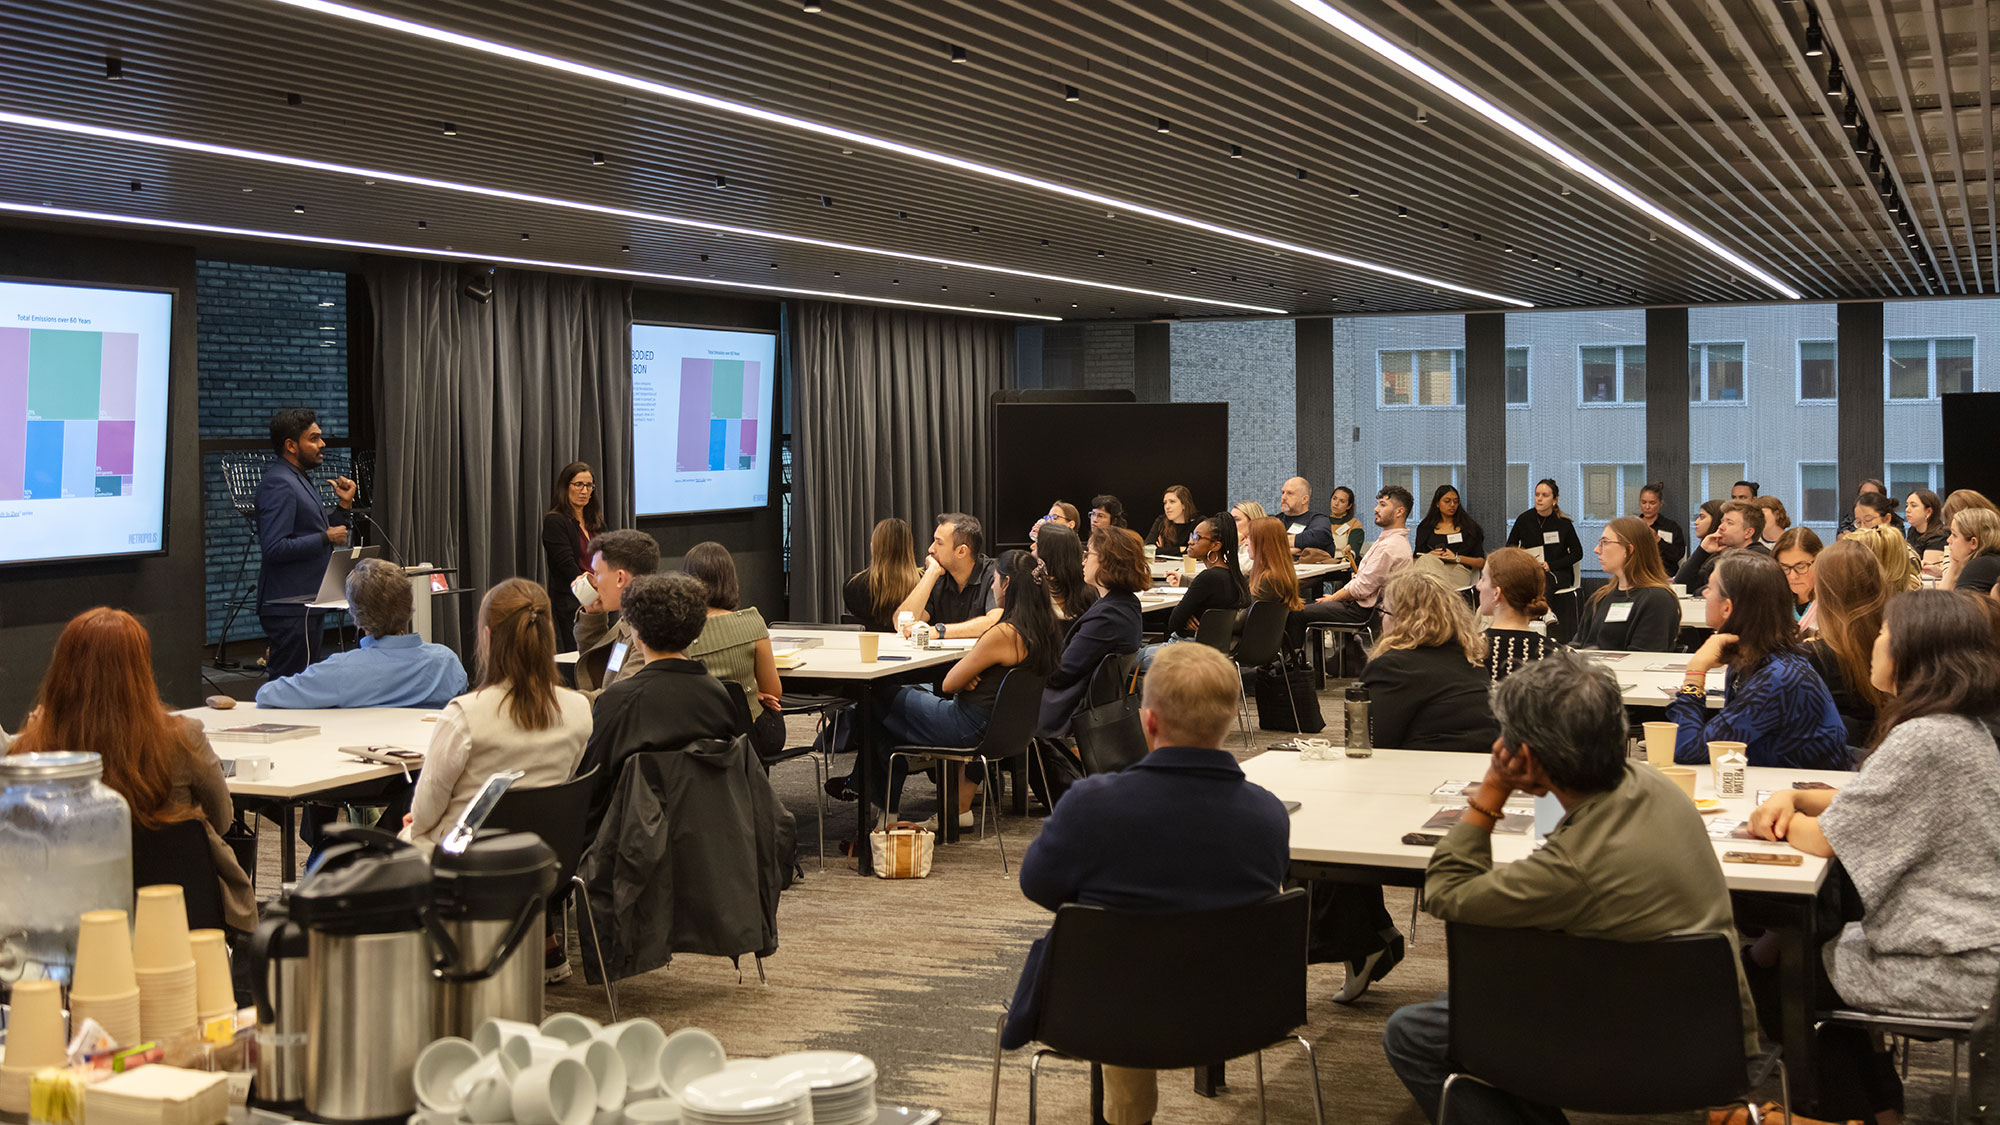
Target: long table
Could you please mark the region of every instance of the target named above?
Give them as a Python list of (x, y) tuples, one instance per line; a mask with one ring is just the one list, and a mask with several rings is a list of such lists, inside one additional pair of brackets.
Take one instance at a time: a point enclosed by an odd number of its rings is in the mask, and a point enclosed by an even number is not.
[[(1607, 650), (1585, 650), (1578, 653), (1612, 674), (1620, 684), (1622, 701), (1629, 707), (1664, 708), (1682, 684), (1690, 654), (1666, 652), (1622, 652)], [(1707, 681), (1710, 691), (1706, 704), (1711, 709), (1719, 709), (1723, 703), (1719, 693), (1723, 686), (1725, 670), (1719, 666), (1708, 673)]]
[[(1417, 830), (1441, 807), (1463, 807), (1464, 801), (1431, 796), (1446, 781), (1478, 782), (1489, 764), (1488, 755), (1378, 749), (1372, 758), (1303, 762), (1295, 753), (1267, 752), (1244, 763), (1245, 775), (1281, 798), (1301, 803), (1291, 822), (1290, 851), (1295, 876), (1351, 883), (1420, 887), (1432, 848), (1403, 844), (1402, 835)], [(1782, 984), (1781, 1040), (1795, 1089), (1810, 1089), (1813, 980), (1818, 947), (1813, 904), (1829, 868), (1826, 859), (1803, 855), (1798, 867), (1720, 862), (1724, 851), (1796, 853), (1786, 844), (1732, 838), (1712, 840), (1740, 924), (1766, 927), (1779, 934)], [(1751, 767), (1746, 797), (1721, 800), (1722, 810), (1708, 818), (1712, 837), (1721, 822), (1746, 821), (1760, 790), (1785, 788), (1806, 780), (1841, 786), (1853, 775), (1836, 772)], [(1533, 850), (1531, 834), (1493, 836), (1495, 863), (1519, 861)], [(1697, 768), (1697, 797), (1714, 797), (1711, 770)], [(1220, 1082), (1211, 1068), (1206, 1081)]]
[[(311, 800), (332, 800), (404, 775), (401, 767), (362, 760), (339, 752), (341, 747), (359, 746), (427, 751), (439, 711), (414, 708), (366, 708), (315, 710), (262, 709), (251, 703), (227, 711), (201, 707), (178, 712), (201, 723), (206, 732), (261, 723), (280, 723), (320, 727), (318, 735), (270, 743), (243, 742), (211, 737), (210, 742), (219, 757), (231, 761), (247, 755), (269, 756), (273, 766), (272, 775), (252, 781), (235, 776), (226, 780), (232, 796), (241, 805), (262, 806), (277, 812), (281, 828), (281, 865), (287, 879), (296, 873), (296, 806)], [(421, 769), (421, 762), (410, 763), (411, 775)]]
[[(917, 682), (935, 677), (973, 645), (973, 640), (937, 642), (921, 650), (896, 633), (878, 633), (879, 659), (871, 664), (861, 661), (859, 649), (861, 631), (783, 625), (772, 630), (773, 652), (789, 658), (781, 662), (779, 677), (788, 683), (819, 690), (842, 685), (853, 685), (856, 699), (854, 722), (862, 735), (851, 744), (856, 751), (855, 782), (861, 795), (854, 849), (859, 874), (871, 874), (872, 862), (867, 838), (869, 801), (880, 785), (873, 777), (865, 738), (873, 726), (875, 684), (882, 681)], [(956, 839), (956, 822), (948, 806), (941, 809), (939, 820), (941, 839)], [(803, 648), (791, 642), (802, 639), (820, 642)]]

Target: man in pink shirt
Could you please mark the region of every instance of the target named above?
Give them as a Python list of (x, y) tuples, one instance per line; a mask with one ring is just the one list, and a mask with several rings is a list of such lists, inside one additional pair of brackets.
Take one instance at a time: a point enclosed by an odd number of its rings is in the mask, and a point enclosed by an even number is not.
[(1378, 625), (1381, 617), (1380, 602), (1383, 587), (1394, 573), (1412, 562), (1413, 554), (1407, 527), (1407, 519), (1414, 502), (1410, 492), (1399, 486), (1390, 484), (1377, 493), (1373, 519), (1380, 532), (1377, 539), (1369, 546), (1353, 576), (1340, 590), (1320, 598), (1302, 610), (1305, 624), (1328, 623)]

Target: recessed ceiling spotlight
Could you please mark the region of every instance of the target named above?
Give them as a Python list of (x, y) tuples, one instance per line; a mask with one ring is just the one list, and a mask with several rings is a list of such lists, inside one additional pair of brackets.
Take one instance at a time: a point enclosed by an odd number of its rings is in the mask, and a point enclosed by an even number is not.
[(1539, 257), (1538, 253), (1532, 252), (1530, 254), (1530, 260), (1538, 262), (1539, 261)]
[(713, 180), (714, 186), (719, 189), (725, 188), (729, 185), (726, 176), (718, 174), (714, 176)]
[(1189, 271), (1190, 275), (1198, 275), (1198, 268), (1190, 268)]
[(940, 285), (940, 291), (948, 291), (949, 287), (948, 285)]
[(832, 271), (832, 276), (837, 277), (843, 276), (842, 275), (841, 271), (837, 270)]
[(1231, 144), (1229, 147), (1229, 157), (1233, 159), (1240, 159), (1243, 155), (1243, 151), (1241, 146), (1237, 144)]
[(1297, 168), (1295, 171), (1296, 179), (1303, 181), (1308, 178), (1308, 173), (1306, 169), (1302, 168)]
[(1472, 236), (1473, 241), (1478, 242), (1483, 240), (1483, 235), (1479, 233), (1475, 232)]
[(440, 123), (440, 129), (441, 135), (448, 137), (454, 137), (458, 135), (458, 131), (455, 125), (451, 123)]
[(1070, 306), (1072, 309), (1080, 307), (1076, 302), (1072, 302)]
[(817, 14), (823, 11), (822, 3), (818, 0), (804, 0), (802, 10), (808, 14)]
[(1158, 118), (1156, 121), (1156, 132), (1163, 134), (1170, 132), (1170, 124), (1165, 118)]
[(1842, 97), (1846, 92), (1843, 67), (1836, 61), (1829, 69), (1824, 88), (1826, 95), (1832, 98)]
[(1408, 218), (1408, 213), (1406, 206), (1399, 205), (1396, 210), (1397, 217), (1402, 218)]
[(122, 80), (124, 76), (121, 58), (107, 55), (105, 59), (105, 79), (114, 81)]
[(1422, 125), (1429, 125), (1429, 119), (1428, 114), (1421, 105), (1417, 107), (1414, 119), (1415, 123)]
[(1572, 193), (1571, 189), (1566, 185), (1559, 186), (1559, 194), (1564, 197), (1569, 197)]
[(770, 263), (768, 269), (775, 270), (779, 268), (776, 263)]
[(1150, 266), (1154, 264), (1154, 260), (1150, 258), (1144, 259), (1144, 265)]
[(1896, 214), (1901, 211), (1901, 206), (1900, 201), (1897, 196), (1890, 194), (1886, 200), (1886, 207), (1889, 213)]
[(304, 214), (306, 209), (303, 204), (294, 204), (293, 212), (297, 214)]
[(1067, 102), (1076, 102), (1080, 100), (1080, 90), (1076, 87), (1072, 85), (1064, 85), (1063, 90), (1063, 100)]
[(1819, 57), (1825, 53), (1824, 37), (1816, 10), (1808, 6), (1807, 11), (1807, 26), (1805, 35), (1804, 52), (1807, 57)]
[(900, 285), (900, 279), (892, 279), (892, 285)]
[(419, 229), (427, 229), (427, 221), (423, 220), (417, 220), (415, 226)]
[(1852, 132), (1859, 128), (1860, 122), (1859, 109), (1856, 101), (1851, 93), (1844, 102), (1841, 118), (1842, 127)]
[(1503, 252), (1513, 254), (1513, 247), (1509, 244), (1503, 244)]
[(520, 241), (529, 241), (531, 237), (529, 233), (523, 231), (520, 235)]
[(141, 180), (133, 179), (129, 185), (129, 190), (136, 193), (142, 190), (143, 186)]
[(1658, 241), (1658, 234), (1655, 232), (1648, 232), (1648, 242), (1654, 242)]
[(601, 152), (592, 152), (589, 157), (590, 164), (593, 166), (603, 166), (606, 162), (605, 158)]
[(829, 208), (833, 207), (833, 201), (830, 196), (821, 195), (820, 200), (822, 208)]
[(621, 244), (620, 249), (621, 253), (628, 253), (632, 250), (629, 244)]
[(1100, 249), (1095, 252), (1095, 256), (1101, 258), (1106, 256), (1106, 252)]
[(249, 193), (254, 191), (254, 188), (250, 187), (244, 187), (240, 189), (244, 193)]
[(1451, 230), (1451, 224), (1447, 221), (1440, 221), (1440, 225), (1441, 229), (1447, 231)]
[(897, 210), (896, 217), (900, 220), (907, 220), (907, 212), (904, 210)]
[(989, 298), (997, 297), (997, 291), (989, 291)]
[(952, 46), (950, 49), (950, 60), (954, 63), (964, 63), (968, 61), (968, 56), (965, 48), (958, 46)]
[(1865, 156), (1871, 143), (1869, 131), (1864, 123), (1854, 131), (1852, 142), (1853, 151), (1858, 156)]
[(287, 92), (286, 99), (288, 106), (296, 107), (302, 105), (304, 100), (301, 94), (294, 92)]
[(1045, 246), (1050, 246), (1050, 240), (1046, 238), (1040, 239), (1040, 245)]

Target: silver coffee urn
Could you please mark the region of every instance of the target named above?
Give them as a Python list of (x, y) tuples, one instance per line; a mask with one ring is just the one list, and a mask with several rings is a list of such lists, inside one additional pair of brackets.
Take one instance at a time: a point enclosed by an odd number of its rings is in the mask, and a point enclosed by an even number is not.
[(488, 829), (453, 850), (454, 840), (440, 845), (430, 856), (437, 945), (436, 1034), (471, 1038), (475, 1029), (489, 1017), (538, 1024), (543, 1017), (545, 904), (556, 883), (559, 861), (551, 849), (536, 834)]

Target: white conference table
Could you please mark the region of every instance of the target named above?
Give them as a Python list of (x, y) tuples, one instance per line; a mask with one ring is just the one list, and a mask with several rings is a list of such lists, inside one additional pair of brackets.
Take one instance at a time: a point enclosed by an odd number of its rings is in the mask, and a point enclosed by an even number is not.
[[(1686, 665), (1692, 654), (1667, 652), (1622, 652), (1607, 650), (1578, 650), (1576, 654), (1589, 660), (1611, 673), (1620, 685), (1622, 702), (1629, 707), (1664, 708), (1683, 682)], [(1725, 668), (1719, 666), (1708, 673), (1709, 694), (1706, 705), (1711, 709), (1719, 709), (1723, 703), (1719, 693), (1723, 686)]]
[[(1303, 762), (1292, 752), (1268, 751), (1242, 764), (1247, 777), (1283, 799), (1301, 803), (1291, 818), (1290, 854), (1298, 877), (1331, 878), (1338, 882), (1419, 887), (1433, 848), (1403, 844), (1400, 837), (1421, 827), (1439, 809), (1464, 806), (1464, 801), (1431, 796), (1446, 781), (1478, 782), (1490, 763), (1486, 754), (1377, 750), (1371, 758)], [(1782, 986), (1782, 1040), (1795, 1082), (1809, 1078), (1814, 964), (1820, 938), (1814, 931), (1815, 901), (1830, 865), (1822, 858), (1802, 855), (1798, 867), (1721, 862), (1722, 854), (1731, 851), (1795, 854), (1788, 845), (1751, 839), (1712, 838), (1727, 825), (1747, 820), (1760, 790), (1787, 788), (1799, 782), (1821, 782), (1838, 787), (1852, 777), (1849, 773), (1771, 768), (1748, 769), (1748, 796), (1722, 800), (1722, 811), (1706, 816), (1718, 864), (1733, 898), (1738, 924), (1769, 927), (1780, 939)], [(1529, 833), (1493, 836), (1493, 860), (1506, 864), (1526, 857), (1534, 847)], [(1713, 797), (1712, 770), (1697, 766), (1697, 797)]]
[[(1345, 563), (1327, 563), (1323, 564), (1295, 564), (1296, 575), (1301, 583), (1319, 579), (1336, 572), (1344, 572), (1350, 569)], [(1151, 576), (1156, 581), (1163, 581), (1168, 574), (1178, 572), (1189, 578), (1185, 571), (1182, 559), (1178, 557), (1162, 557), (1154, 560), (1150, 565)], [(1200, 570), (1198, 565), (1196, 573)]]
[[(320, 727), (319, 735), (270, 743), (243, 742), (211, 737), (209, 742), (219, 757), (232, 761), (247, 755), (262, 755), (272, 760), (272, 774), (256, 780), (226, 778), (232, 797), (274, 804), (282, 809), (281, 865), (288, 879), (296, 870), (294, 813), (298, 803), (335, 794), (352, 787), (404, 776), (402, 767), (358, 759), (339, 752), (345, 746), (406, 749), (422, 753), (428, 750), (439, 710), (383, 707), (317, 710), (264, 709), (248, 702), (228, 711), (202, 707), (179, 711), (211, 731), (262, 723), (283, 723)], [(412, 774), (421, 769), (421, 761), (413, 761), (408, 770)]]

